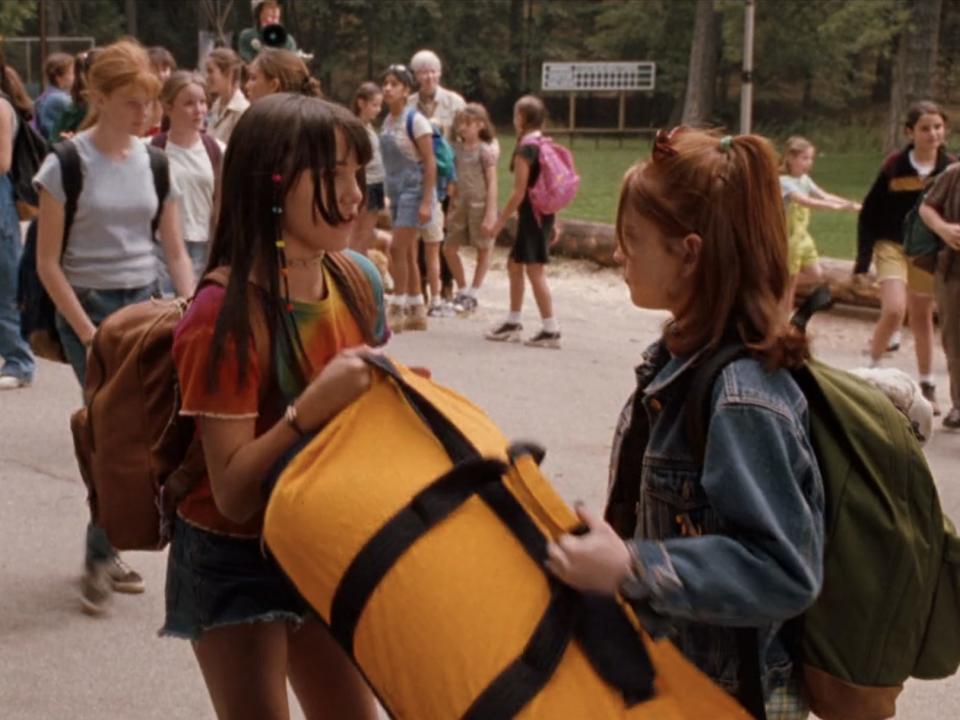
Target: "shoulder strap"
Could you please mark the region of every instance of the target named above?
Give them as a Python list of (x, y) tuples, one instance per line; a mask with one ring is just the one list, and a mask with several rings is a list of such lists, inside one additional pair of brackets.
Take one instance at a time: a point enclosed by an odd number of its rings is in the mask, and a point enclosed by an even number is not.
[(416, 145), (416, 140), (414, 134), (413, 126), (416, 110), (406, 109), (405, 125), (407, 134), (411, 141)]
[(215, 177), (218, 178), (222, 162), (222, 152), (220, 147), (216, 140), (207, 133), (203, 132), (199, 135), (212, 165)]
[(738, 359), (748, 356), (748, 349), (743, 344), (736, 343), (723, 346), (703, 359), (694, 369), (687, 396), (684, 409), (687, 437), (699, 465), (702, 466), (705, 456), (706, 442), (712, 408), (713, 390), (716, 380), (726, 366)]
[(169, 164), (165, 152), (158, 147), (151, 144), (146, 146), (148, 152), (151, 171), (158, 202), (157, 212), (152, 221), (151, 226), (152, 235), (155, 237), (166, 200), (169, 194), (170, 184)]
[(82, 161), (75, 143), (71, 140), (65, 140), (54, 145), (52, 151), (58, 159), (61, 169), (62, 184), (65, 196), (62, 253), (66, 246), (71, 228), (77, 211), (78, 199), (82, 191), (83, 183)]
[(382, 343), (376, 335), (379, 310), (372, 286), (363, 269), (350, 256), (349, 252), (327, 252), (324, 257), (324, 264), (330, 272), (363, 334), (366, 343), (372, 347)]
[(168, 136), (167, 132), (160, 132), (152, 137), (150, 141), (149, 145), (165, 150), (167, 144)]

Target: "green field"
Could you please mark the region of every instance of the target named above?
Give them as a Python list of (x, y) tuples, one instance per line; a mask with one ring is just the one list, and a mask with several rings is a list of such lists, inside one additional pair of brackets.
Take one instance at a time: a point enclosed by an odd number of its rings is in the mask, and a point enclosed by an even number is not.
[[(592, 138), (577, 138), (573, 147), (577, 168), (582, 178), (579, 194), (572, 206), (563, 213), (564, 217), (614, 223), (620, 183), (625, 171), (637, 160), (646, 156), (649, 151), (649, 143), (639, 139), (624, 140), (622, 148), (615, 139), (605, 138), (596, 143)], [(854, 153), (823, 153), (818, 157), (811, 176), (826, 191), (861, 201), (877, 173), (882, 157), (878, 154), (858, 152)], [(856, 214), (848, 212), (814, 211), (811, 223), (811, 232), (822, 256), (852, 258), (855, 251), (856, 235)], [(499, 135), (502, 159), (499, 168), (499, 194), (502, 207), (512, 187), (512, 178), (508, 170), (509, 160), (515, 141), (514, 135), (503, 133)]]

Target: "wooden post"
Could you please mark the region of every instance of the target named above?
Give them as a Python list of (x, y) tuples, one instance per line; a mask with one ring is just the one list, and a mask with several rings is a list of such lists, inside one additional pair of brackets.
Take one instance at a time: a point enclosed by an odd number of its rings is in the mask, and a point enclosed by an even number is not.
[[(39, 0), (39, 5), (38, 9), (39, 15), (40, 74), (40, 87), (42, 91), (46, 86), (46, 77), (42, 70), (48, 53), (47, 22), (47, 5), (46, 0)], [(28, 81), (32, 74), (30, 52), (28, 46), (27, 57), (27, 69)]]
[(753, 63), (755, 20), (755, 0), (745, 0), (743, 55), (741, 95), (740, 134), (747, 134), (751, 132), (752, 124), (753, 89)]
[(575, 96), (576, 94), (574, 90), (569, 93), (569, 125), (568, 129), (571, 147), (573, 146), (576, 117)]
[(625, 132), (625, 91), (621, 90), (619, 94), (618, 126), (619, 134), (619, 147), (623, 148), (623, 139)]

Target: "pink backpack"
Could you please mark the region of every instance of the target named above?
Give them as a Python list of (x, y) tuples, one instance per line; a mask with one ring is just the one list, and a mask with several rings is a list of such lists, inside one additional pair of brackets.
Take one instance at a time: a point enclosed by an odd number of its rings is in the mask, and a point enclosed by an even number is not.
[(537, 145), (539, 149), (539, 163), (540, 169), (537, 181), (527, 192), (537, 220), (541, 222), (544, 216), (555, 214), (572, 203), (580, 184), (580, 177), (576, 172), (571, 151), (563, 146), (555, 144), (551, 138), (541, 135), (524, 137), (520, 145)]

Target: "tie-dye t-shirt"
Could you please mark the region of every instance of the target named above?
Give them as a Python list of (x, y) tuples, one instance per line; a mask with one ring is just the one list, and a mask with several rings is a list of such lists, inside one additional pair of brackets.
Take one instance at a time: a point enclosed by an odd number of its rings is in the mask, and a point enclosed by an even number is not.
[[(260, 384), (266, 380), (251, 339), (246, 383), (239, 385), (235, 346), (228, 342), (218, 371), (216, 390), (211, 390), (207, 382), (208, 363), (216, 321), (224, 300), (225, 288), (210, 284), (199, 292), (176, 329), (173, 350), (182, 396), (181, 415), (256, 419), (256, 436), (263, 434), (279, 420), (286, 405), (302, 391), (294, 373), (282, 362), (284, 342), (276, 342), (272, 361), (277, 363), (279, 391), (261, 405), (259, 400)], [(327, 271), (326, 276), (327, 297), (316, 303), (294, 303), (292, 315), (306, 353), (308, 367), (304, 368), (305, 377), (312, 380), (340, 350), (363, 345), (364, 337), (340, 290)], [(260, 534), (263, 518), (262, 511), (243, 523), (236, 523), (224, 517), (216, 508), (208, 478), (204, 477), (181, 502), (177, 513), (186, 521), (212, 532), (243, 537), (254, 537)], [(366, 273), (375, 285), (375, 295), (382, 306), (382, 287), (374, 269)], [(386, 340), (381, 311), (378, 326), (378, 345)]]

